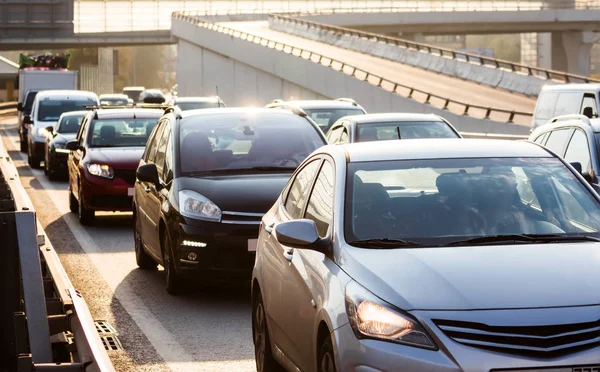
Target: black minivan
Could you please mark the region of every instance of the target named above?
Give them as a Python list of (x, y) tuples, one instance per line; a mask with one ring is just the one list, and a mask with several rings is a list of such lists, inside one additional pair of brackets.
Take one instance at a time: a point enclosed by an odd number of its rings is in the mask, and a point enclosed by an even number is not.
[(228, 108), (181, 111), (177, 108), (169, 108), (151, 134), (137, 172), (133, 198), (135, 248), (137, 264), (141, 269), (154, 269), (160, 263), (165, 269), (167, 291), (172, 294), (178, 293), (182, 277), (195, 277), (215, 279), (250, 278), (255, 256), (259, 225), (263, 216), (273, 204), (297, 166), (313, 151), (327, 143), (324, 136), (315, 123), (301, 112), (247, 108)]

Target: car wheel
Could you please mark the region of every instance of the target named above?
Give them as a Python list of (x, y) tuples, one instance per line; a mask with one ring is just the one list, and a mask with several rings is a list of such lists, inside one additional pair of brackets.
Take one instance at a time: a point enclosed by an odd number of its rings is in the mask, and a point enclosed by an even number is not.
[(317, 367), (319, 372), (336, 372), (333, 346), (331, 336), (328, 335), (323, 341), (319, 349), (318, 358), (318, 363)]
[(283, 369), (274, 358), (272, 353), (265, 312), (261, 293), (259, 292), (253, 302), (252, 317), (252, 323), (253, 337), (255, 352), (255, 359), (257, 372), (262, 372), (283, 371)]
[(20, 151), (24, 153), (26, 153), (28, 150), (27, 142), (21, 138), (20, 141)]
[(28, 146), (28, 163), (31, 168), (39, 168), (41, 160), (33, 156), (31, 152), (32, 146)]
[(69, 181), (69, 207), (71, 212), (74, 213), (78, 213), (79, 208), (77, 199), (75, 197), (73, 193)]
[(156, 269), (157, 264), (145, 251), (143, 247), (142, 242), (139, 226), (139, 220), (136, 213), (134, 216), (134, 241), (136, 260), (138, 267), (145, 270)]
[(79, 220), (82, 225), (88, 225), (92, 224), (95, 216), (95, 212), (92, 210), (87, 209), (84, 204), (81, 191), (81, 186), (80, 184), (79, 191), (78, 214)]
[(163, 258), (163, 265), (165, 273), (166, 281), (166, 289), (168, 293), (172, 295), (176, 295), (180, 293), (181, 288), (181, 284), (177, 273), (174, 266), (174, 261), (171, 246), (171, 242), (167, 232), (165, 232), (163, 238), (162, 248)]

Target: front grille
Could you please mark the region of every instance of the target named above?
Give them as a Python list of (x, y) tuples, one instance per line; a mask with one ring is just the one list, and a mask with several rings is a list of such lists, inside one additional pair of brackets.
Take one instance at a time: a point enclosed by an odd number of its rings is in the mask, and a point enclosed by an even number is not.
[(262, 213), (232, 212), (234, 211), (222, 211), (222, 218), (221, 223), (238, 224), (242, 224), (259, 225), (261, 221), (264, 214)]
[(600, 320), (593, 322), (537, 326), (492, 326), (480, 323), (444, 320), (434, 320), (435, 324), (449, 337), (456, 342), (469, 346), (511, 354), (544, 358), (549, 358), (560, 356), (595, 347), (600, 345)]
[(112, 207), (115, 210), (128, 210), (132, 208), (132, 197), (128, 196), (101, 195), (100, 195), (96, 195), (91, 197), (91, 207), (99, 209), (103, 209), (110, 210)]
[(114, 172), (114, 178), (120, 178), (126, 181), (129, 185), (133, 185), (135, 183), (136, 177), (136, 170), (121, 170), (115, 169)]

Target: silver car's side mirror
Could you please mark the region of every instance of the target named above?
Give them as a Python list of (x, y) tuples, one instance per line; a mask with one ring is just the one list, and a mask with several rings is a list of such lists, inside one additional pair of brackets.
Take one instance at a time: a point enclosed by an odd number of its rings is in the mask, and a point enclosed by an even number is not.
[(314, 221), (306, 219), (301, 219), (299, 220), (294, 220), (278, 224), (275, 228), (275, 236), (278, 242), (283, 245), (294, 248), (309, 248), (320, 240)]

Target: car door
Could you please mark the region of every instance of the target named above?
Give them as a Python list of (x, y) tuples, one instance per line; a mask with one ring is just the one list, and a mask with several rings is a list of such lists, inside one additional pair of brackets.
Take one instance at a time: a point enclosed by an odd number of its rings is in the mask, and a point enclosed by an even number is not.
[[(306, 204), (308, 200), (308, 195), (320, 166), (322, 159), (317, 156), (300, 168), (296, 173), (285, 198), (280, 199), (280, 205), (272, 216), (265, 216), (263, 229), (267, 231), (264, 244), (263, 265), (263, 298), (270, 323), (270, 333), (275, 344), (289, 357), (298, 355), (298, 351), (294, 351), (294, 335), (288, 332), (289, 326), (286, 322), (288, 318), (285, 313), (289, 310), (287, 304), (283, 302), (283, 289), (290, 286), (283, 283), (293, 277), (290, 273), (290, 261), (289, 248), (281, 246), (277, 241), (273, 233), (273, 228), (279, 223), (295, 219), (302, 218)], [(292, 359), (294, 363), (298, 363), (297, 359)]]
[(147, 186), (145, 207), (148, 220), (146, 235), (147, 237), (146, 244), (152, 252), (158, 257), (162, 257), (161, 252), (161, 238), (159, 234), (159, 230), (161, 214), (161, 205), (165, 197), (166, 190), (163, 176), (165, 168), (165, 162), (167, 147), (171, 137), (171, 128), (167, 120), (163, 124), (164, 128), (158, 137), (156, 154), (153, 161), (157, 169), (159, 177), (159, 185), (149, 184)]
[[(82, 160), (84, 155), (84, 151), (80, 148), (76, 150), (70, 151), (69, 156), (68, 164), (69, 180), (72, 192), (75, 197), (78, 198), (79, 192), (80, 168), (80, 164)], [(76, 136), (76, 140), (81, 147), (85, 145), (85, 133), (87, 133), (87, 127), (89, 126), (90, 116), (88, 113), (84, 118)]]
[[(282, 315), (286, 330), (291, 336), (293, 354), (289, 356), (303, 372), (313, 370), (316, 354), (317, 310), (326, 296), (326, 283), (328, 270), (324, 261), (329, 259), (322, 253), (311, 250), (293, 249), (291, 256), (291, 264), (286, 265), (282, 286), (281, 295), (284, 308)], [(328, 234), (333, 212), (335, 172), (332, 162), (326, 159), (323, 163), (314, 183), (311, 192), (305, 195), (310, 195), (303, 214), (303, 218), (314, 220), (320, 237), (324, 239)], [(290, 250), (289, 246), (281, 246), (281, 250)]]
[[(142, 244), (150, 250), (149, 246), (151, 242), (152, 230), (154, 228), (154, 224), (150, 221), (148, 215), (148, 202), (149, 184), (139, 181), (136, 177), (136, 181), (134, 186), (135, 190), (135, 197), (137, 218), (139, 219), (140, 235), (142, 238)], [(160, 122), (154, 129), (147, 143), (146, 149), (139, 165), (154, 163), (157, 147), (157, 143), (160, 138), (160, 134), (164, 127), (163, 122)]]

